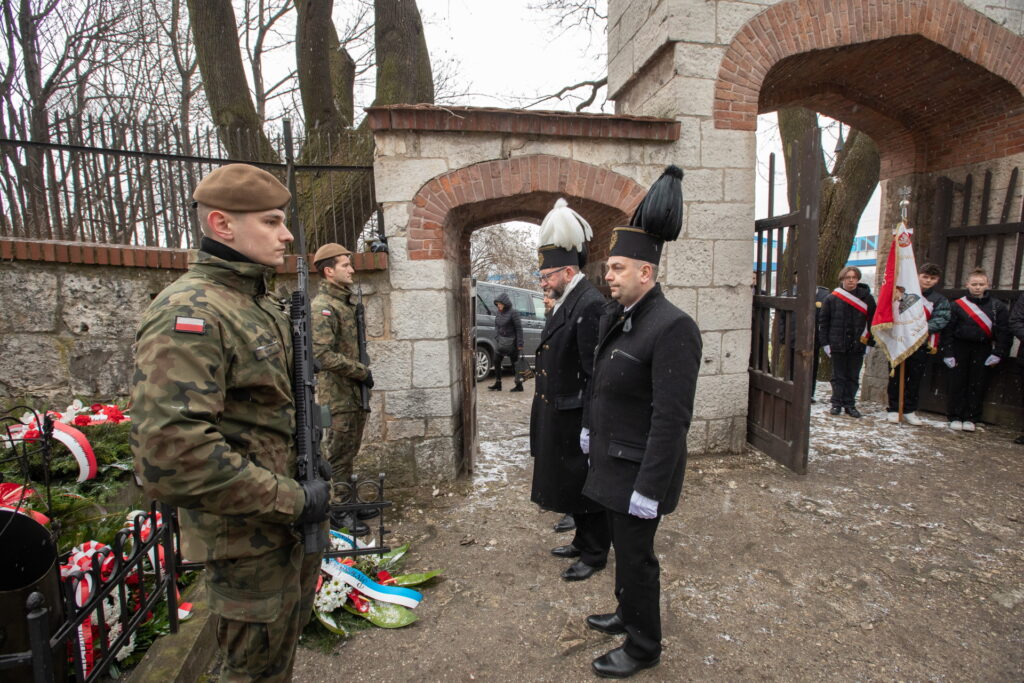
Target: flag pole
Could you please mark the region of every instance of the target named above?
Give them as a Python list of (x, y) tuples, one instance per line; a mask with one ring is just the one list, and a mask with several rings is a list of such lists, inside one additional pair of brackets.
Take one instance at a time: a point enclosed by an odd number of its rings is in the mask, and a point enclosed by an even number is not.
[(898, 422), (903, 424), (904, 404), (905, 378), (905, 368), (906, 360), (905, 360), (899, 364), (899, 388), (898, 411)]

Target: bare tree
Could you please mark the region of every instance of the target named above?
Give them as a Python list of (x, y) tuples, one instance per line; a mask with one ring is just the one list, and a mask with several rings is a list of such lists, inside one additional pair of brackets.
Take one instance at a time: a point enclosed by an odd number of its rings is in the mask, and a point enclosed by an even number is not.
[(537, 290), (536, 270), (537, 266), (535, 235), (528, 229), (518, 228), (505, 224), (498, 224), (477, 230), (470, 238), (470, 273), (479, 280), (496, 280), (504, 284)]

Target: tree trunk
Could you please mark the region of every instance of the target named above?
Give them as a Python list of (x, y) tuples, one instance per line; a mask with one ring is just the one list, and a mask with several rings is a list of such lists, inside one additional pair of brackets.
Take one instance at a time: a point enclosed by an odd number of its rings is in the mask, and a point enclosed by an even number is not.
[(375, 36), (377, 69), (375, 105), (403, 103), (434, 103), (434, 89), (430, 60), (418, 7), (414, 0), (375, 0)]
[[(832, 172), (828, 173), (822, 159), (822, 178), (817, 251), (818, 255), (816, 281), (808, 285), (821, 285), (831, 289), (837, 286), (839, 272), (848, 260), (860, 217), (879, 180), (880, 160), (876, 145), (868, 136), (852, 128), (842, 151), (838, 152)], [(804, 108), (784, 108), (777, 111), (787, 172), (787, 187), (791, 210), (800, 205), (797, 193), (801, 156), (798, 143), (808, 132), (817, 130), (817, 114)], [(785, 288), (792, 287), (792, 274), (795, 269), (795, 243), (788, 244), (783, 259), (784, 268), (780, 274)], [(829, 377), (830, 363), (824, 358), (819, 370), (819, 377)]]
[(248, 87), (239, 46), (237, 25), (231, 0), (187, 0), (191, 26), (195, 42), (197, 59), (212, 117), (222, 141), (232, 158), (253, 161), (278, 161), (277, 156), (262, 129), (262, 122), (257, 115)]

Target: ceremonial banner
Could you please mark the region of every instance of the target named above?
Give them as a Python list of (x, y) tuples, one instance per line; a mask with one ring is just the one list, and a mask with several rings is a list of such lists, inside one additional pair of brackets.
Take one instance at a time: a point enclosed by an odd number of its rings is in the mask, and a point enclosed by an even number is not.
[(909, 228), (904, 221), (897, 226), (891, 246), (874, 316), (871, 322), (871, 331), (877, 342), (883, 349), (892, 367), (896, 367), (919, 348), (927, 339), (927, 317), (924, 305), (924, 298), (921, 292)]

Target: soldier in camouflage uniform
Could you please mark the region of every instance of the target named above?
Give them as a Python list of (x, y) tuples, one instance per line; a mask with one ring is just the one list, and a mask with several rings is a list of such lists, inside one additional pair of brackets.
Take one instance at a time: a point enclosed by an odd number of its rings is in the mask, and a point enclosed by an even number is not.
[[(359, 361), (358, 334), (351, 288), (354, 272), (351, 262), (351, 252), (340, 244), (328, 243), (320, 247), (314, 256), (314, 265), (322, 277), (318, 295), (311, 302), (313, 353), (320, 366), (318, 403), (330, 407), (331, 424), (323, 444), (323, 456), (331, 464), (334, 487), (332, 503), (344, 502), (344, 487), (339, 485), (349, 481), (353, 471), (353, 462), (360, 448), (367, 412), (362, 408), (361, 385), (374, 386), (370, 369)], [(359, 535), (368, 531), (367, 526), (348, 514), (331, 521)]]
[(292, 355), (289, 317), (282, 302), (270, 296), (272, 281), (292, 237), (283, 220), (290, 194), (272, 175), (249, 165), (235, 164), (216, 169), (198, 185), (193, 195), (205, 236), (186, 273), (157, 296), (144, 315), (137, 334), (131, 442), (136, 471), (148, 496), (179, 507), (184, 556), (205, 563), (211, 610), (219, 616), (217, 637), (224, 656), (223, 681), (289, 681), (299, 632), (309, 619), (321, 554), (305, 555), (296, 524), (325, 521), (330, 489), (326, 481), (296, 482), (295, 417), (291, 379)]

